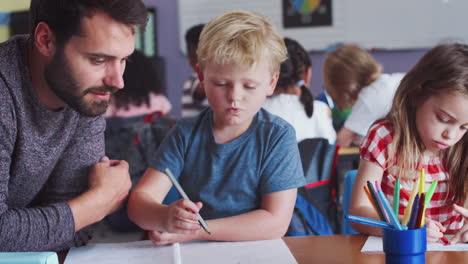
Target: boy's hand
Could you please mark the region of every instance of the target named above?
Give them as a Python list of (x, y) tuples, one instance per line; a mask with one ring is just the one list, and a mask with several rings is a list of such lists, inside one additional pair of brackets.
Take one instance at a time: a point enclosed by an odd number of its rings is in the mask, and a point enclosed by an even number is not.
[(201, 228), (196, 214), (202, 207), (202, 202), (193, 203), (192, 201), (185, 199), (181, 199), (175, 202), (174, 202), (168, 206), (168, 212), (166, 224), (165, 228), (169, 233), (184, 234), (192, 234)]
[(450, 241), (450, 244), (454, 244), (460, 242), (464, 243), (468, 243), (468, 209), (462, 207), (454, 204), (453, 207), (455, 211), (461, 215), (464, 219), (464, 223), (463, 227), (459, 230), (457, 232), (454, 236)]
[(443, 232), (447, 231), (446, 230), (446, 229), (440, 222), (432, 220), (428, 218), (427, 217), (425, 221), (426, 223), (426, 228), (427, 238), (427, 242), (436, 242), (441, 239), (444, 235)]

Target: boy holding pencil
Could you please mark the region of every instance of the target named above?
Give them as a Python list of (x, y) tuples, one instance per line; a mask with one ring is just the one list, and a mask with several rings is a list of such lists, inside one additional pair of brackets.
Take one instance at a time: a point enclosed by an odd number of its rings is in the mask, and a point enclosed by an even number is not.
[[(278, 77), (280, 63), (286, 59), (286, 49), (282, 38), (268, 21), (263, 16), (249, 12), (233, 11), (214, 18), (203, 28), (197, 53), (199, 64), (197, 68), (200, 84), (204, 87), (210, 107), (195, 117), (179, 121), (160, 147), (147, 171), (130, 196), (128, 210), (130, 218), (143, 229), (150, 230), (150, 238), (156, 246), (194, 240), (241, 241), (279, 238), (284, 235), (289, 225), (295, 203), (297, 188), (305, 183), (294, 130), (288, 123), (260, 108), (267, 96), (273, 93)], [(167, 206), (160, 204), (173, 184), (164, 173), (166, 167), (170, 169), (191, 200), (182, 199)], [(211, 235), (201, 229), (197, 212), (206, 220)]]

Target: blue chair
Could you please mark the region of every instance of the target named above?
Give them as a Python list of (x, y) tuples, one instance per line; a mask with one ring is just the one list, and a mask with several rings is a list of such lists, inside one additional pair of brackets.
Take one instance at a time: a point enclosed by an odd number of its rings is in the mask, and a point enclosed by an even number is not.
[(357, 174), (357, 170), (350, 170), (345, 174), (344, 179), (344, 187), (342, 203), (343, 212), (342, 219), (342, 229), (341, 227), (342, 234), (356, 234), (360, 233), (358, 232), (351, 227), (347, 219), (343, 217), (348, 214), (349, 210), (349, 204), (350, 202), (353, 185)]

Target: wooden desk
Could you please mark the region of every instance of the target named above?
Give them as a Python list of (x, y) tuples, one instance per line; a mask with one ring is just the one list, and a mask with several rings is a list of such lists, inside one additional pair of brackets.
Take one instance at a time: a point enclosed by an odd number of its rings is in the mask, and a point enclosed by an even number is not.
[(358, 155), (359, 153), (359, 147), (348, 147), (346, 148), (340, 148), (338, 152), (338, 155)]
[[(330, 236), (289, 237), (283, 239), (295, 258), (299, 264), (313, 263), (328, 264), (344, 264), (348, 263), (359, 264), (374, 264), (385, 263), (385, 255), (382, 253), (360, 253), (361, 249), (368, 237), (364, 235), (334, 235)], [(454, 252), (456, 251), (449, 251), (445, 252), (426, 252), (426, 264), (447, 264), (468, 263), (468, 251)], [(59, 263), (64, 263), (65, 257), (69, 250), (58, 252), (59, 259)]]
[[(322, 263), (326, 264), (330, 263), (343, 264), (349, 263), (358, 264), (374, 264), (385, 263), (385, 255), (382, 253), (360, 253), (361, 249), (368, 237), (364, 235), (335, 235), (331, 236), (292, 237), (284, 238), (284, 240), (299, 264), (306, 263)], [(457, 252), (453, 251), (439, 252), (426, 252), (426, 264), (441, 264), (468, 263), (468, 251)]]

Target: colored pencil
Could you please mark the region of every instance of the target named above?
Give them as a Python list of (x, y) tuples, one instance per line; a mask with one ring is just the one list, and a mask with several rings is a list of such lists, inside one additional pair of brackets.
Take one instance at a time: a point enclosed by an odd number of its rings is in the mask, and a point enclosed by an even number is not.
[(369, 189), (371, 195), (377, 208), (378, 213), (381, 220), (387, 222), (389, 222), (389, 220), (386, 215), (383, 209), (382, 203), (381, 202), (375, 189), (373, 185), (370, 181), (367, 181), (367, 185)]
[(385, 222), (377, 220), (359, 216), (350, 215), (346, 215), (345, 217), (347, 220), (362, 224), (368, 225), (380, 228), (391, 229), (395, 229), (393, 225), (387, 222)]
[(419, 194), (421, 194), (425, 192), (425, 170), (423, 167), (421, 170), (420, 176), (421, 180), (420, 181), (420, 185)]
[(425, 222), (423, 218), (424, 213), (425, 209), (425, 193), (422, 193), (420, 197), (419, 204), (418, 212), (417, 215), (415, 225), (415, 229), (421, 228), (424, 224)]
[(399, 210), (400, 194), (400, 180), (399, 176), (396, 180), (396, 184), (394, 186), (393, 204), (393, 210), (396, 216), (400, 215), (399, 214)]
[[(406, 199), (408, 202), (410, 198), (410, 193), (409, 195), (408, 191), (405, 190), (401, 184), (400, 185), (400, 195), (401, 197)], [(396, 181), (394, 180), (393, 179), (392, 184), (395, 186)]]
[(366, 195), (368, 198), (374, 209), (377, 213), (378, 215), (378, 210), (376, 205), (374, 201), (375, 200), (373, 200), (367, 185), (363, 186), (363, 187), (365, 191)]
[(406, 207), (403, 219), (402, 221), (402, 225), (407, 226), (411, 216), (413, 203), (414, 203), (415, 196), (416, 196), (419, 184), (420, 178), (418, 178), (413, 184), (413, 188), (411, 192), (410, 198), (408, 201), (407, 207)]
[(418, 210), (419, 206), (419, 194), (420, 193), (416, 194), (411, 211), (411, 216), (407, 226), (408, 226), (408, 229), (415, 229), (415, 227), (417, 215)]
[(427, 193), (425, 202), (425, 206), (428, 207), (434, 193), (437, 185), (438, 183), (438, 181), (436, 180), (432, 182), (429, 188)]
[(376, 193), (378, 193), (379, 197), (382, 202), (385, 211), (388, 215), (392, 224), (395, 228), (399, 230), (403, 230), (403, 229), (396, 215), (393, 213), (392, 208), (389, 203), (382, 191), (383, 190), (380, 190)]

